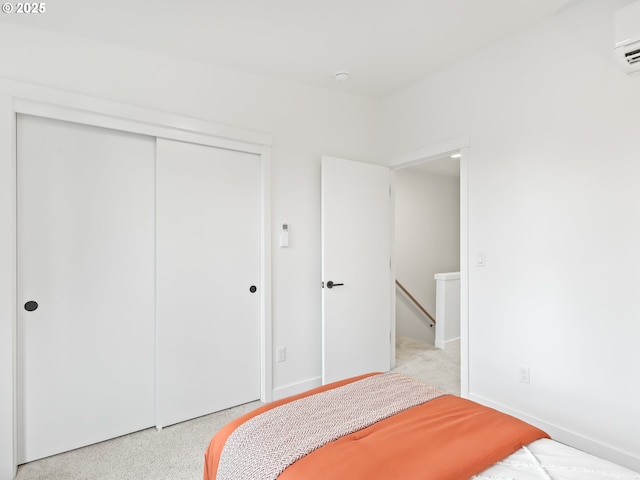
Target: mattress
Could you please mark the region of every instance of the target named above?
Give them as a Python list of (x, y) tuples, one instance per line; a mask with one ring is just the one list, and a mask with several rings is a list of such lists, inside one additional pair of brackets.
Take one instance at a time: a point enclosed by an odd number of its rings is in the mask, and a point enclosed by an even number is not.
[(471, 480), (550, 480), (640, 480), (640, 474), (613, 463), (550, 439), (539, 439), (522, 448), (480, 473), (473, 476)]

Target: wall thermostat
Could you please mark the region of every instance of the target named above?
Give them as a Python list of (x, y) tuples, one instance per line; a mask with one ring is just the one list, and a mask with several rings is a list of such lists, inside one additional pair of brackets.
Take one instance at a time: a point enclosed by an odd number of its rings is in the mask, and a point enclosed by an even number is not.
[(284, 223), (281, 228), (280, 237), (280, 247), (284, 247), (285, 248), (289, 246), (289, 228), (288, 224)]

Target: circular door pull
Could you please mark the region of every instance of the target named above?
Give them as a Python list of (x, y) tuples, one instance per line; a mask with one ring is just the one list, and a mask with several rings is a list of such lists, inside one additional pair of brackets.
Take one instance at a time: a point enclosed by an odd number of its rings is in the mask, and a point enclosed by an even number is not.
[(24, 306), (25, 310), (30, 312), (36, 310), (38, 307), (38, 303), (35, 301), (27, 301)]
[(249, 290), (251, 293), (255, 293), (257, 291), (257, 287), (255, 285), (251, 285), (249, 289)]

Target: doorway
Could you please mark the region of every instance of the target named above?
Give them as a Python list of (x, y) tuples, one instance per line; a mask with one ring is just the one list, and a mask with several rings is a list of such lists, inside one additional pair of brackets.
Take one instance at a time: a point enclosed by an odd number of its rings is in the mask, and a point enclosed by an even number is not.
[[(420, 368), (419, 357), (429, 360), (436, 359), (446, 372), (438, 372), (438, 381), (450, 385), (455, 381), (455, 392), (466, 397), (468, 391), (466, 337), (467, 307), (467, 248), (468, 240), (467, 217), (467, 169), (468, 153), (466, 142), (460, 141), (455, 149), (450, 144), (441, 149), (424, 150), (404, 155), (394, 166), (394, 266), (395, 278), (401, 285), (396, 284), (395, 305), (395, 334), (397, 345), (397, 361), (399, 365), (406, 361), (407, 355), (416, 355), (416, 365)], [(444, 349), (436, 349), (435, 323), (428, 316), (436, 316), (436, 281), (433, 275), (449, 272), (460, 272), (460, 337), (457, 341), (447, 342)]]
[(435, 273), (458, 272), (460, 267), (460, 159), (446, 156), (397, 170), (395, 181), (395, 241), (396, 279), (399, 283), (396, 298), (396, 330), (398, 335), (413, 338), (431, 345), (435, 344), (434, 323), (431, 317), (436, 317), (436, 288)]

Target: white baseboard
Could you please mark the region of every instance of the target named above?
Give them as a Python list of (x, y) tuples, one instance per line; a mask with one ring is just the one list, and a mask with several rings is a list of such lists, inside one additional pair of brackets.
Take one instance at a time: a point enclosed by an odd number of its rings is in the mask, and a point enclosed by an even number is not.
[(282, 387), (275, 388), (273, 391), (273, 401), (278, 400), (289, 396), (298, 394), (308, 390), (322, 385), (322, 377), (316, 377), (304, 381)]
[(460, 336), (456, 338), (445, 341), (437, 340), (435, 340), (435, 347), (441, 349), (446, 349), (447, 344), (453, 343), (456, 342), (460, 342)]
[(554, 440), (599, 457), (618, 464), (640, 473), (640, 457), (631, 453), (569, 430), (558, 425), (553, 424), (511, 408), (507, 406), (484, 397), (470, 393), (469, 399), (513, 416), (533, 425), (543, 430), (551, 436)]

